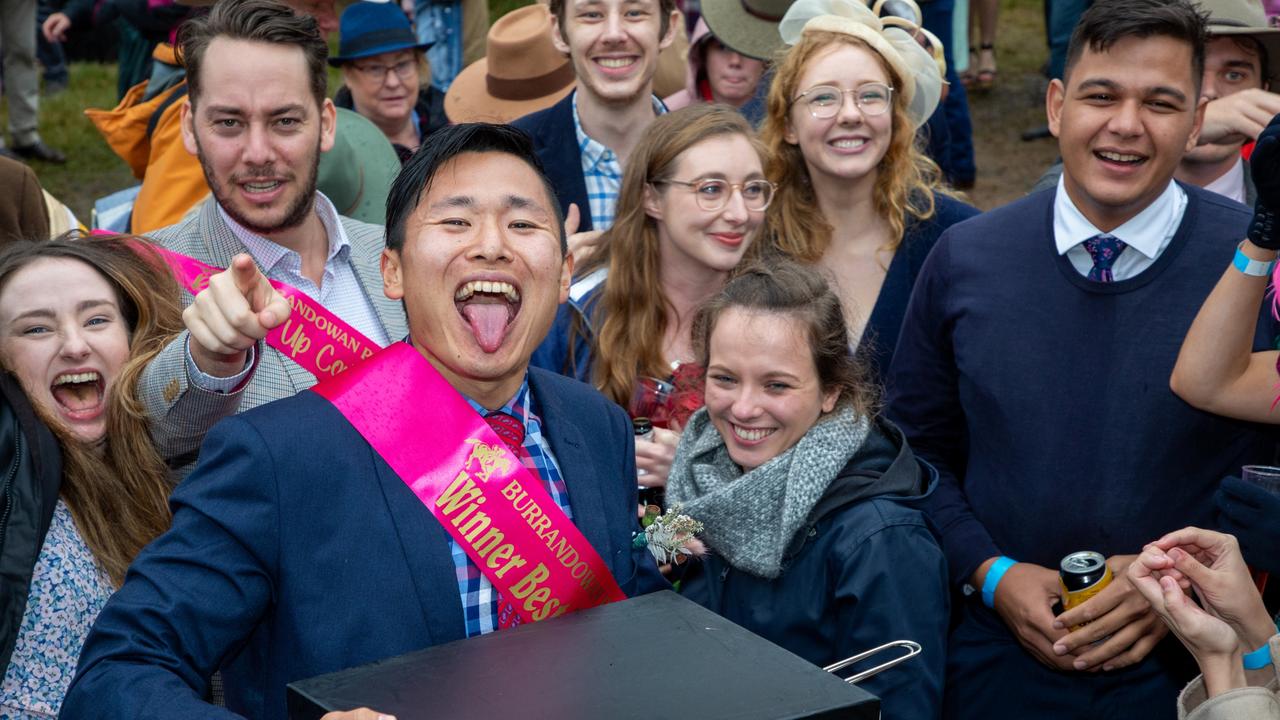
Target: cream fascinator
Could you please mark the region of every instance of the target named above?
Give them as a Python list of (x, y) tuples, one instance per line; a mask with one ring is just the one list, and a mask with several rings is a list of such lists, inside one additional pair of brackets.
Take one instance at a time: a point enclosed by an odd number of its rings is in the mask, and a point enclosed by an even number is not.
[[(906, 98), (909, 115), (916, 129), (931, 116), (940, 101), (942, 83), (941, 44), (937, 38), (920, 26), (921, 18), (919, 10), (912, 0), (897, 0), (915, 11), (915, 20), (894, 16), (880, 17), (885, 0), (879, 0), (873, 9), (868, 8), (864, 0), (797, 0), (788, 10), (779, 25), (780, 36), (787, 45), (795, 45), (806, 31), (825, 31), (847, 34), (863, 41), (879, 54), (902, 80), (901, 87), (894, 89)], [(937, 58), (918, 43), (913, 34), (918, 32), (924, 34), (936, 50)]]

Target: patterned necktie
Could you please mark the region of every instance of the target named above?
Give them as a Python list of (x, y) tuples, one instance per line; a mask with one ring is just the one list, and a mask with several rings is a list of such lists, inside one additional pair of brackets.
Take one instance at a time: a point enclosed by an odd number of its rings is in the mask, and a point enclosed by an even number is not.
[(1109, 283), (1115, 281), (1112, 269), (1113, 265), (1122, 251), (1127, 247), (1126, 243), (1113, 236), (1101, 234), (1084, 241), (1083, 245), (1090, 255), (1094, 264), (1088, 275), (1088, 279), (1096, 282)]
[(523, 444), (525, 435), (525, 428), (523, 423), (513, 415), (500, 410), (489, 412), (485, 417), (486, 421), (494, 431), (519, 458), (524, 450)]

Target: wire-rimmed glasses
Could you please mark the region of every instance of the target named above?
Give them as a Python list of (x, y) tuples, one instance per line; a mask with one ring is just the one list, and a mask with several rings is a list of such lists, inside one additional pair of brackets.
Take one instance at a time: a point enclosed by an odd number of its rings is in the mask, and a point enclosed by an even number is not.
[(749, 211), (762, 211), (767, 208), (771, 200), (775, 187), (773, 183), (763, 179), (751, 180), (744, 183), (730, 183), (726, 180), (710, 178), (698, 181), (684, 181), (671, 179), (654, 181), (654, 185), (665, 183), (679, 185), (693, 189), (698, 206), (704, 211), (713, 212), (723, 209), (727, 205), (734, 189), (741, 194), (744, 204)]
[(883, 83), (874, 82), (864, 84), (852, 89), (844, 90), (834, 86), (824, 85), (816, 86), (803, 92), (792, 101), (793, 104), (803, 102), (814, 119), (828, 119), (836, 116), (839, 112), (846, 94), (852, 94), (855, 104), (863, 114), (870, 116), (883, 114), (890, 109), (893, 88)]

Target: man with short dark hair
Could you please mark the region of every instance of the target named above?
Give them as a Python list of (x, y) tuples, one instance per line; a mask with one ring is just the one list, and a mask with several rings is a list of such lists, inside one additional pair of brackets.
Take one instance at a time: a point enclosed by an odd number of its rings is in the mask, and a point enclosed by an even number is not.
[[(1187, 0), (1112, 0), (1095, 3), (1075, 29), (1064, 79), (1052, 81), (1045, 101), (1050, 128), (1059, 139), (1065, 170), (1057, 186), (954, 226), (943, 235), (920, 273), (888, 381), (887, 412), (903, 429), (913, 447), (941, 472), (929, 512), (940, 529), (954, 584), (968, 593), (949, 641), (945, 718), (1174, 717), (1176, 695), (1195, 669), (1177, 642), (1161, 643), (1167, 628), (1119, 574), (1148, 541), (1187, 524), (1212, 523), (1213, 495), (1219, 479), (1248, 461), (1266, 458), (1265, 440), (1257, 427), (1196, 412), (1171, 393), (1168, 379), (1186, 331), (1251, 220), (1245, 207), (1172, 178), (1184, 154), (1195, 146), (1204, 107), (1199, 95), (1206, 35), (1203, 17)], [(1116, 580), (1063, 613), (1058, 565), (1077, 550), (1100, 553)], [(1260, 322), (1258, 343), (1269, 336)]]
[[(558, 207), (525, 135), (502, 125), (457, 125), (435, 132), (407, 163), (388, 197), (388, 243), (381, 262), (385, 293), (406, 306), (410, 335), (331, 383), (224, 421), (209, 435), (196, 470), (172, 497), (173, 527), (138, 556), (127, 580), (98, 617), (62, 712), (64, 718), (226, 718), (226, 711), (203, 704), (204, 678), (221, 669), (228, 710), (255, 718), (286, 718), (285, 685), (290, 682), (510, 626), (509, 606), (517, 605), (535, 621), (565, 611), (548, 586), (532, 591), (548, 570), (525, 559), (561, 547), (555, 558), (598, 556), (591, 582), (633, 595), (663, 585), (649, 555), (634, 556), (631, 543), (637, 501), (631, 423), (624, 412), (587, 386), (527, 365), (568, 291), (574, 261), (566, 254)], [(536, 538), (522, 546), (496, 506), (524, 503), (518, 524), (539, 528)], [(395, 421), (372, 428), (354, 408), (369, 404)], [(442, 461), (406, 471), (405, 459), (428, 449)], [(497, 456), (499, 438), (512, 452)], [(546, 501), (528, 509), (540, 491)]]
[(604, 231), (611, 226), (626, 159), (653, 118), (666, 110), (661, 101), (653, 95), (653, 77), (657, 68), (659, 51), (669, 46), (681, 29), (674, 0), (551, 0), (552, 37), (557, 49), (570, 56), (578, 81), (576, 90), (552, 107), (515, 120), (512, 124), (528, 132), (558, 193), (563, 211), (571, 216), (570, 205), (576, 206), (580, 231)]
[(269, 285), (269, 279), (283, 281), (310, 296), (381, 347), (404, 334), (403, 309), (382, 294), (378, 268), (383, 228), (344, 217), (316, 187), (320, 154), (334, 146), (336, 110), (326, 94), (328, 48), (313, 19), (270, 0), (221, 0), (209, 14), (185, 23), (179, 35), (188, 86), (181, 117), (183, 142), (200, 163), (212, 196), (188, 219), (150, 234), (162, 246), (224, 270), (210, 277), (208, 287), (194, 296), (185, 293), (184, 331), (147, 365), (140, 382), (158, 450), (175, 466), (190, 466), (206, 431), (221, 418), (307, 389), (316, 379), (284, 353), (260, 343), (269, 330), (287, 321), (290, 305)]

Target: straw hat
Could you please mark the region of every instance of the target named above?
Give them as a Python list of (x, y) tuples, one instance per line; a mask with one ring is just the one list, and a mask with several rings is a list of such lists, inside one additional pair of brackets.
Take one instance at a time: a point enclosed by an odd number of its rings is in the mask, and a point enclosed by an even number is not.
[(551, 36), (552, 19), (548, 8), (540, 2), (513, 10), (497, 20), (487, 34), (487, 56), (464, 68), (448, 89), (445, 100), (446, 115), (455, 123), (481, 121), (505, 123), (527, 114), (549, 107), (567, 95), (574, 87), (575, 75), (571, 61), (554, 47)]
[(1262, 68), (1263, 79), (1269, 83), (1272, 91), (1280, 91), (1280, 28), (1269, 27), (1266, 14), (1257, 0), (1197, 0), (1197, 4), (1210, 15), (1206, 27), (1211, 37), (1228, 36), (1251, 38), (1265, 48), (1266, 66)]

